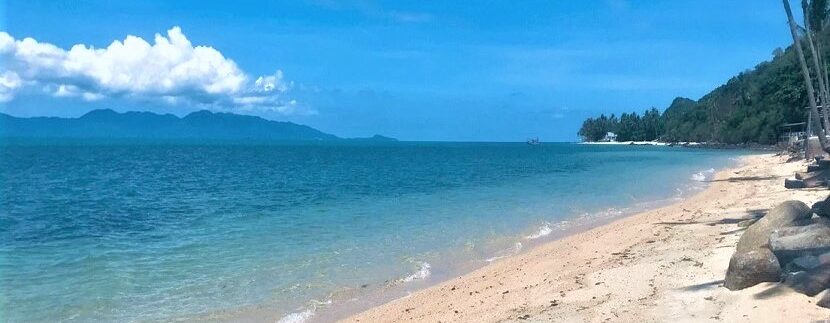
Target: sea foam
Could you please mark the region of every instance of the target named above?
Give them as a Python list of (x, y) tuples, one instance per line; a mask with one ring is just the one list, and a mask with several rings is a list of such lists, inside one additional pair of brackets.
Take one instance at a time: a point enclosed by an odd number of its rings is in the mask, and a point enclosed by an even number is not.
[(432, 275), (430, 270), (431, 266), (428, 262), (423, 262), (419, 265), (419, 269), (414, 273), (401, 279), (400, 282), (411, 282), (417, 280), (422, 280)]
[(526, 239), (531, 240), (537, 239), (548, 235), (552, 233), (552, 228), (551, 228), (549, 223), (545, 223), (544, 225), (539, 228), (536, 232), (525, 237)]
[(714, 175), (715, 169), (711, 168), (710, 169), (703, 171), (701, 171), (692, 175), (691, 178), (693, 181), (704, 182), (712, 179), (713, 175)]
[(314, 312), (312, 309), (310, 309), (300, 312), (291, 313), (281, 318), (277, 323), (301, 323), (305, 322), (313, 316)]

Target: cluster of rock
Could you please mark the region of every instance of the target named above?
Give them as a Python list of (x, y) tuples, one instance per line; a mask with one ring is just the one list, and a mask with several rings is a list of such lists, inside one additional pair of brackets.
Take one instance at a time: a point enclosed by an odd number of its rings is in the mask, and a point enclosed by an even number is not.
[[(727, 270), (724, 286), (731, 290), (738, 290), (756, 285), (762, 282), (782, 282), (794, 290), (809, 296), (814, 296), (825, 290), (830, 289), (830, 197), (826, 200), (815, 203), (812, 208), (799, 201), (787, 201), (770, 210), (768, 214), (750, 225), (740, 238)], [(824, 294), (823, 299), (818, 302), (819, 306), (830, 307), (830, 292)]]
[(795, 172), (795, 179), (785, 179), (785, 187), (790, 189), (819, 187), (826, 186), (830, 183), (830, 159), (825, 159), (821, 156), (815, 157), (815, 162), (807, 166), (806, 172)]

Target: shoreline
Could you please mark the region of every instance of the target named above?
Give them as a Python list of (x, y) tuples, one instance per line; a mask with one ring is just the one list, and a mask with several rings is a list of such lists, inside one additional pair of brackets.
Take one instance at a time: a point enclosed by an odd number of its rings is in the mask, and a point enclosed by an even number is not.
[[(691, 174), (688, 184), (683, 187), (677, 187), (674, 195), (652, 200), (645, 200), (633, 204), (612, 206), (597, 212), (587, 213), (555, 222), (547, 222), (517, 235), (516, 248), (507, 248), (492, 254), (487, 258), (471, 258), (460, 262), (452, 261), (419, 262), (416, 271), (379, 285), (367, 283), (368, 288), (345, 288), (334, 292), (323, 300), (311, 300), (308, 306), (297, 308), (292, 312), (273, 317), (273, 309), (259, 304), (233, 310), (225, 310), (212, 313), (199, 318), (208, 320), (229, 321), (240, 320), (248, 322), (265, 321), (275, 321), (280, 323), (317, 322), (328, 322), (339, 321), (370, 309), (441, 284), (447, 281), (491, 265), (496, 262), (521, 255), (543, 245), (620, 220), (624, 218), (677, 203), (703, 192), (708, 186), (706, 179), (711, 179), (716, 169), (709, 168)], [(724, 168), (732, 167), (738, 162), (733, 161), (730, 165), (720, 166)]]
[(466, 250), (458, 249), (450, 249), (448, 255), (456, 255), (461, 257), (432, 257), (414, 260), (413, 271), (391, 279), (376, 282), (371, 280), (359, 285), (345, 286), (331, 292), (326, 297), (309, 300), (305, 305), (293, 308), (289, 311), (271, 306), (267, 303), (254, 304), (247, 306), (220, 310), (196, 316), (198, 320), (205, 319), (216, 321), (243, 321), (250, 322), (263, 321), (290, 322), (331, 322), (344, 319), (359, 313), (434, 286), (493, 264), (504, 259), (518, 256), (538, 247), (633, 215), (667, 206), (689, 198), (705, 190), (710, 185), (706, 181), (714, 176), (715, 168), (722, 169), (734, 167), (741, 155), (736, 155), (727, 162), (720, 162), (716, 165), (705, 165), (696, 172), (683, 171), (681, 177), (685, 179), (665, 191), (673, 194), (666, 196), (657, 196), (640, 200), (632, 197), (631, 201), (618, 201), (601, 209), (577, 213), (560, 220), (540, 223), (525, 230), (504, 236), (507, 240), (515, 239), (515, 245), (511, 242), (503, 248), (489, 249), (491, 253), (477, 254), (481, 257), (470, 257)]
[(785, 149), (772, 145), (767, 145), (751, 143), (745, 144), (730, 144), (713, 142), (674, 142), (652, 141), (624, 141), (620, 142), (616, 141), (612, 142), (598, 141), (586, 141), (577, 143), (583, 145), (612, 146), (653, 146), (676, 147), (706, 149), (737, 149), (761, 151), (771, 152), (774, 151), (782, 151)]
[[(824, 191), (785, 191), (782, 180), (803, 165), (803, 161), (785, 164), (786, 157), (765, 154), (743, 156), (737, 165), (719, 171), (706, 189), (678, 202), (639, 213), (615, 218), (541, 242), (518, 253), (501, 258), (465, 274), (446, 279), (368, 309), (336, 312), (323, 311), (309, 321), (340, 320), (346, 322), (433, 321), (510, 321), (526, 320), (581, 321), (626, 320), (677, 321), (768, 321), (781, 311), (795, 311), (803, 318), (830, 318), (830, 311), (817, 307), (805, 295), (788, 293), (759, 301), (752, 295), (761, 293), (768, 284), (762, 284), (736, 293), (719, 287), (740, 232), (735, 223), (750, 216), (754, 208), (769, 207), (786, 199), (799, 199), (809, 204), (826, 196)], [(762, 303), (771, 310), (757, 311), (752, 308)]]

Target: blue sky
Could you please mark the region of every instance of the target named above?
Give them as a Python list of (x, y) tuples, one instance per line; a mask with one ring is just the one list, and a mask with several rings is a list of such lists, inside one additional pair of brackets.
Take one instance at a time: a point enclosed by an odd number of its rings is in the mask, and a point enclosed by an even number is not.
[[(719, 0), (659, 1), (608, 0), (586, 1), (337, 1), (330, 0), (288, 1), (75, 1), (2, 1), (0, 26), (15, 42), (31, 36), (39, 46), (55, 45), (62, 60), (81, 66), (69, 72), (27, 62), (3, 62), (7, 69), (18, 68), (17, 89), (7, 94), (0, 110), (16, 116), (78, 116), (94, 108), (167, 112), (181, 115), (200, 109), (235, 112), (306, 124), (340, 136), (365, 136), (378, 133), (407, 140), (518, 141), (536, 135), (544, 141), (573, 141), (583, 117), (603, 112), (641, 111), (653, 106), (663, 109), (677, 96), (699, 98), (734, 75), (770, 58), (773, 50), (791, 42), (780, 1)], [(145, 69), (152, 54), (129, 64), (104, 53), (90, 54), (134, 34), (153, 46), (156, 33), (171, 40), (179, 34), (167, 32), (176, 26), (193, 46), (211, 46), (223, 59), (209, 52), (196, 62), (218, 67), (220, 71), (197, 71), (175, 79), (171, 86), (153, 86), (161, 81), (148, 74), (166, 74), (166, 70)], [(114, 84), (107, 69), (137, 69), (117, 72), (143, 78), (145, 85)], [(77, 61), (70, 48), (81, 43), (89, 56)]]

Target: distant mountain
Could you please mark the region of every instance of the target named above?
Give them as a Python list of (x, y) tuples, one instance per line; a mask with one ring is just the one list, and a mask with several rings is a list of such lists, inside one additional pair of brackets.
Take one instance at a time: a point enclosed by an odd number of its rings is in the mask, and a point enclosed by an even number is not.
[[(164, 115), (148, 112), (131, 112), (119, 113), (109, 109), (91, 111), (78, 118), (36, 117), (30, 118), (20, 118), (0, 113), (0, 137), (39, 138), (126, 138), (149, 139), (202, 139), (235, 140), (249, 139), (255, 140), (292, 141), (328, 141), (345, 140), (334, 135), (325, 133), (310, 127), (289, 122), (271, 121), (259, 117), (240, 115), (229, 113), (216, 113), (204, 110), (191, 113), (182, 118), (169, 114)], [(359, 140), (396, 140), (376, 135), (375, 137)]]
[(348, 140), (359, 141), (369, 141), (382, 142), (386, 141), (387, 142), (391, 142), (398, 141), (397, 139), (376, 134), (375, 136), (364, 138), (351, 138)]

